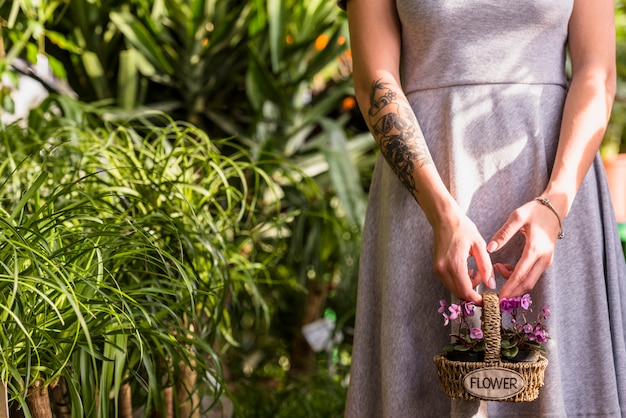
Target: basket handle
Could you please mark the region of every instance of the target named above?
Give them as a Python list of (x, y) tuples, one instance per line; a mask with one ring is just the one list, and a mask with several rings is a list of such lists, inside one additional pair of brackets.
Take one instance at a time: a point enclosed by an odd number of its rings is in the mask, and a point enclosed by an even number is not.
[(484, 361), (488, 363), (500, 362), (501, 337), (500, 333), (501, 325), (501, 317), (499, 305), (499, 298), (497, 294), (493, 292), (483, 292), (482, 324), (483, 331), (486, 347)]

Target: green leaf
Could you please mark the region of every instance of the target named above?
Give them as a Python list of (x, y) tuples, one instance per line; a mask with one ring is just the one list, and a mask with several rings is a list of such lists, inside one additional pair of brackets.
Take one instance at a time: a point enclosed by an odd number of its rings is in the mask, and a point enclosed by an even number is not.
[(448, 352), (456, 351), (455, 350), (456, 345), (451, 343), (449, 344), (448, 344), (443, 347), (443, 351), (447, 353)]
[(159, 43), (139, 20), (128, 11), (121, 12), (110, 12), (110, 18), (124, 35), (129, 42), (134, 47), (154, 65), (159, 68), (160, 72), (170, 75), (175, 71), (162, 52), (162, 47)]
[(0, 96), (2, 108), (3, 111), (9, 114), (10, 114), (14, 113), (15, 109), (14, 102), (11, 96), (8, 91), (6, 91), (2, 90), (1, 92), (0, 90)]
[(477, 352), (481, 352), (486, 350), (486, 344), (484, 340), (482, 340), (478, 343), (477, 343), (473, 350)]
[(50, 42), (55, 45), (62, 49), (77, 55), (83, 53), (83, 49), (75, 43), (72, 39), (65, 35), (59, 32), (47, 29), (46, 31), (46, 35)]
[(99, 99), (103, 99), (109, 97), (107, 83), (105, 77), (105, 72), (98, 55), (91, 51), (86, 51), (80, 56), (86, 72), (94, 88)]
[(135, 106), (137, 99), (138, 79), (136, 58), (137, 50), (132, 50), (120, 51), (120, 68), (118, 82), (118, 102), (120, 106), (127, 109), (131, 109)]
[(509, 349), (516, 346), (516, 344), (515, 343), (505, 339), (502, 339), (500, 344), (502, 349)]
[(514, 347), (504, 349), (504, 347), (501, 351), (501, 354), (505, 357), (507, 358), (511, 358), (515, 357), (518, 353), (519, 351), (517, 347), (518, 346), (512, 346)]
[(278, 73), (279, 71), (283, 47), (285, 40), (285, 0), (267, 0), (268, 28), (269, 26), (269, 45), (272, 67), (274, 73)]

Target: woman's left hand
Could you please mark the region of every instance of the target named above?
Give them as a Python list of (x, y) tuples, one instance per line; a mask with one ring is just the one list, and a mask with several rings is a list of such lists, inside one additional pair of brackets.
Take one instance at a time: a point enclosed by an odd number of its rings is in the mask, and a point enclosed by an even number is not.
[(500, 291), (500, 298), (507, 298), (519, 296), (532, 290), (543, 272), (552, 264), (553, 256), (560, 229), (559, 221), (550, 210), (539, 202), (533, 200), (516, 209), (500, 229), (494, 235), (486, 249), (491, 253), (505, 246), (516, 233), (521, 233), (525, 239), (525, 244), (520, 258), (515, 266), (500, 264), (493, 265), (497, 271), (508, 280)]

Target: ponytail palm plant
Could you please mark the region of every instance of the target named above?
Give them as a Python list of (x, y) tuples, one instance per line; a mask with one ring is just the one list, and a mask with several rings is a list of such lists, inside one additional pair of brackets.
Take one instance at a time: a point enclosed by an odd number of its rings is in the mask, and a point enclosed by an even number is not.
[[(182, 416), (199, 412), (198, 387), (210, 388), (208, 396), (216, 400), (222, 391), (219, 353), (223, 340), (229, 336), (228, 300), (241, 290), (254, 297), (254, 276), (264, 268), (255, 258), (257, 236), (274, 222), (275, 210), (255, 211), (262, 182), (269, 191), (273, 182), (252, 164), (244, 152), (222, 155), (212, 140), (192, 125), (176, 122), (159, 113), (121, 122), (103, 122), (112, 116), (65, 98), (51, 98), (31, 115), (27, 130), (14, 125), (1, 127), (2, 149), (9, 158), (0, 166), (0, 205), (2, 212), (0, 223), (0, 379), (7, 384), (10, 397), (28, 417), (33, 410), (29, 388), (63, 389), (61, 396), (70, 403), (72, 416), (118, 416), (132, 403), (140, 405), (146, 415), (165, 409), (172, 398)], [(185, 382), (179, 376), (192, 369), (194, 380)], [(64, 116), (53, 116), (51, 109), (61, 109)]]

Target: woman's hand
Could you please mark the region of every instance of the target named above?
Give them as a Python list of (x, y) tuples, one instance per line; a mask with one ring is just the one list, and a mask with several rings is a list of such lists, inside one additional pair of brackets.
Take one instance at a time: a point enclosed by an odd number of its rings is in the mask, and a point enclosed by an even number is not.
[(500, 298), (506, 298), (519, 296), (533, 289), (542, 274), (552, 263), (554, 252), (560, 229), (559, 219), (549, 209), (537, 201), (530, 201), (514, 211), (505, 223), (496, 233), (486, 248), (491, 252), (498, 251), (518, 232), (524, 236), (525, 244), (520, 258), (515, 266), (500, 264), (494, 266), (497, 272), (507, 279), (500, 293)]
[[(493, 267), (488, 253), (486, 249), (486, 243), (473, 222), (462, 213), (437, 225), (433, 225), (434, 237), (434, 271), (448, 290), (461, 299), (474, 302), (482, 305), (482, 298), (474, 289), (482, 280), (490, 288), (495, 288), (495, 281), (493, 273)], [(472, 256), (476, 261), (477, 270), (474, 275), (468, 268), (467, 259)]]

